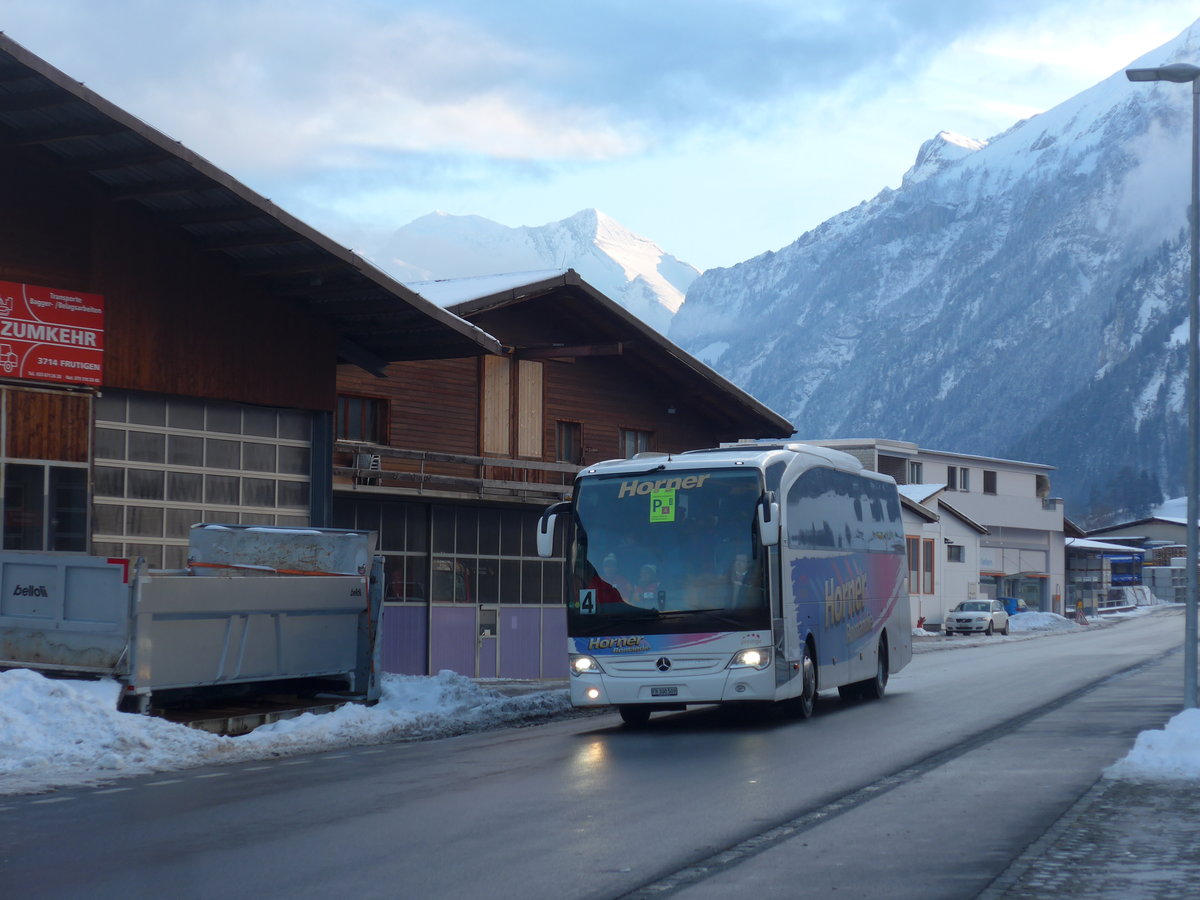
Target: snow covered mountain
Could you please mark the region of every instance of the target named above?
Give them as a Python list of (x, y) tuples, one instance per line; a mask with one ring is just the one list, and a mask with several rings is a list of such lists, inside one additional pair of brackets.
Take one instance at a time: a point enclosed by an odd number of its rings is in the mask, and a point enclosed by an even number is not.
[(402, 282), (409, 282), (572, 267), (594, 287), (663, 334), (683, 302), (686, 291), (700, 271), (660, 249), (655, 243), (637, 235), (596, 209), (586, 209), (562, 221), (536, 227), (511, 228), (478, 216), (455, 216), (435, 211), (400, 228), (372, 256), (380, 266)]
[[(883, 437), (911, 440), (934, 449), (1037, 460), (1059, 466), (1053, 492), (1069, 499), (1068, 515), (1103, 501), (1103, 493), (1122, 470), (1142, 475), (1174, 494), (1182, 487), (1185, 435), (1187, 219), (1191, 121), (1188, 85), (1129, 83), (1122, 71), (1045, 113), (1023, 121), (988, 141), (974, 141), (944, 132), (925, 144), (901, 185), (834, 217), (787, 246), (727, 269), (709, 270), (693, 284), (668, 336), (797, 424), (799, 437)], [(1200, 62), (1199, 23), (1132, 65)]]

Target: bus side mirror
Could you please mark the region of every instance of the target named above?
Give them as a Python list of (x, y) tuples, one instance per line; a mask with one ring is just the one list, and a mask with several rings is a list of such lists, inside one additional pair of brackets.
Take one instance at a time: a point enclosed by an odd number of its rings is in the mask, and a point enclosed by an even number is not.
[(764, 546), (773, 546), (779, 544), (781, 535), (779, 505), (773, 498), (774, 494), (769, 492), (763, 494), (757, 507), (757, 522), (760, 540)]
[(554, 537), (556, 520), (559, 513), (568, 511), (571, 505), (569, 501), (564, 501), (552, 505), (544, 510), (539, 519), (536, 532), (536, 543), (538, 555), (544, 558), (548, 558), (553, 556)]

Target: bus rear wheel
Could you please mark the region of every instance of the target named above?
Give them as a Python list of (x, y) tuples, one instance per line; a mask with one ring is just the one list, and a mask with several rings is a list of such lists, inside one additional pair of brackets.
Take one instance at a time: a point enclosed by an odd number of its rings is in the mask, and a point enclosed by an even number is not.
[(865, 700), (872, 700), (881, 699), (885, 693), (889, 677), (889, 662), (887, 645), (882, 637), (877, 654), (877, 662), (875, 678), (861, 682), (857, 685), (860, 689), (860, 695)]
[(633, 727), (640, 727), (646, 725), (650, 719), (651, 711), (648, 707), (637, 705), (619, 705), (618, 711), (623, 722), (627, 725)]

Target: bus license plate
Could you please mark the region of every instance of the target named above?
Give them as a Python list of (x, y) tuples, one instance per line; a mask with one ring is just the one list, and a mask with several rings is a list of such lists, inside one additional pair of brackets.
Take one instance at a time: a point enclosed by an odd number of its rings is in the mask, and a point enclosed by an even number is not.
[(651, 687), (651, 696), (655, 697), (678, 696), (678, 686), (672, 686), (666, 687), (660, 686), (658, 687)]

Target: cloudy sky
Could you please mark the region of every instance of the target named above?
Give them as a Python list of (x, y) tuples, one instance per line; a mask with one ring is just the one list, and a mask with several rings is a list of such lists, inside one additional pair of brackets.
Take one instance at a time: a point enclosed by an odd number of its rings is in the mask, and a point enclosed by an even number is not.
[(1181, 0), (833, 0), (135, 0), (0, 0), (0, 28), (13, 40), (192, 149), (304, 220), (360, 252), (370, 253), (387, 232), (433, 210), (484, 216), (509, 226), (542, 225), (594, 206), (698, 268), (726, 266), (789, 243), (810, 227), (900, 181), (922, 142), (943, 129), (983, 139), (1064, 100), (1177, 35), (1195, 20), (1197, 5)]

